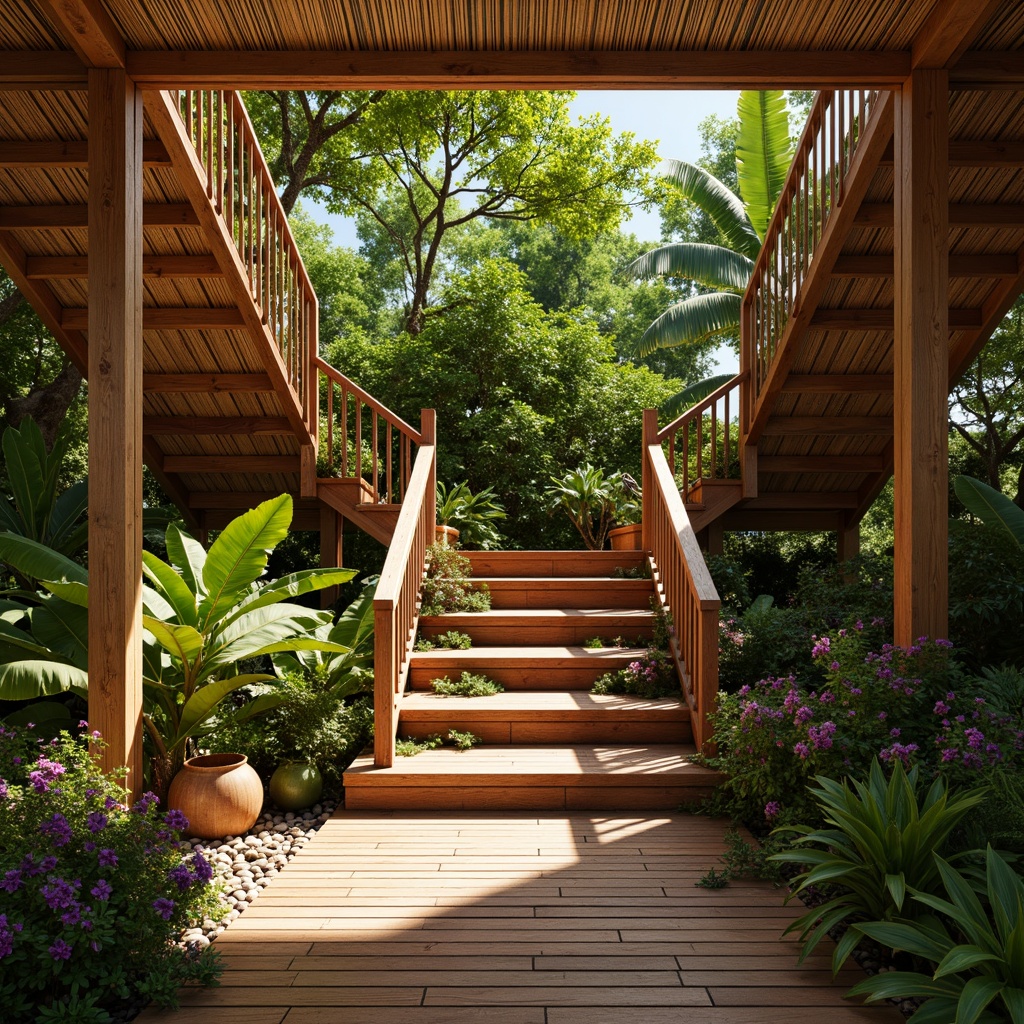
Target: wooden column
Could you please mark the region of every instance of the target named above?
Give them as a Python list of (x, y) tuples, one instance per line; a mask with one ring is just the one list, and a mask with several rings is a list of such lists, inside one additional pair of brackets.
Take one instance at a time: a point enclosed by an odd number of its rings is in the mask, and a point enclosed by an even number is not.
[(89, 718), (91, 727), (100, 731), (108, 745), (101, 756), (104, 767), (129, 766), (128, 786), (137, 793), (142, 790), (142, 651), (141, 647), (142, 439), (142, 96), (121, 69), (89, 69), (89, 269), (88, 292), (89, 470)]
[(724, 526), (720, 518), (709, 524), (706, 530), (706, 551), (709, 556), (714, 556), (723, 554), (724, 548)]
[[(344, 518), (333, 509), (322, 504), (320, 512), (320, 568), (337, 568), (342, 566), (342, 534)], [(321, 609), (331, 608), (338, 599), (340, 589), (336, 586), (323, 589), (320, 593)]]
[(948, 627), (947, 520), (947, 405), (949, 346), (948, 323), (948, 74), (944, 71), (914, 71), (896, 97), (894, 145), (895, 169), (894, 473), (895, 495), (894, 627), (896, 644), (908, 645), (921, 636), (946, 637)]

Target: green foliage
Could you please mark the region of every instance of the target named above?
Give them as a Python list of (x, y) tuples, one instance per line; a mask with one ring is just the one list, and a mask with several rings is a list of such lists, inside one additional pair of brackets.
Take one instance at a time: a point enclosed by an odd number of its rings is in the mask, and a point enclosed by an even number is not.
[(475, 587), (469, 581), (472, 571), (470, 560), (459, 553), (456, 549), (444, 544), (433, 544), (428, 547), (426, 557), (426, 569), (422, 587), (421, 615), (433, 616), (457, 612), (476, 612), (490, 610), (490, 595), (485, 583)]
[(608, 532), (616, 525), (626, 525), (636, 521), (640, 506), (637, 498), (626, 489), (621, 471), (606, 476), (602, 470), (588, 463), (568, 472), (561, 478), (551, 477), (552, 485), (547, 491), (553, 511), (562, 510), (567, 514), (589, 550), (602, 550), (607, 542)]
[(764, 240), (776, 204), (792, 162), (795, 147), (790, 132), (790, 116), (785, 94), (779, 91), (749, 90), (740, 93), (738, 104), (738, 131), (736, 141), (736, 162), (739, 193), (743, 200), (745, 212), (760, 239)]
[(769, 603), (755, 601), (744, 613), (720, 620), (719, 641), (719, 679), (722, 690), (731, 691), (760, 678), (781, 676), (794, 672), (807, 672), (812, 666), (808, 646), (809, 633), (805, 611), (795, 608), (781, 608)]
[(469, 635), (456, 630), (449, 630), (436, 636), (431, 640), (423, 638), (417, 641), (416, 649), (422, 651), (441, 649), (467, 650), (472, 648), (472, 639)]
[(500, 684), (481, 674), (474, 674), (464, 670), (459, 680), (453, 682), (447, 676), (432, 680), (431, 684), (434, 694), (444, 697), (482, 697), (491, 696), (504, 692), (504, 687)]
[(818, 787), (810, 789), (824, 817), (825, 829), (803, 824), (784, 827), (783, 832), (795, 835), (793, 849), (773, 855), (776, 862), (808, 865), (797, 878), (793, 896), (814, 887), (827, 886), (831, 897), (824, 905), (816, 906), (787, 927), (786, 932), (799, 931), (802, 943), (801, 961), (814, 951), (830, 930), (842, 924), (848, 928), (833, 952), (832, 969), (836, 974), (862, 938), (859, 930), (849, 927), (861, 921), (889, 921), (916, 916), (917, 901), (908, 900), (908, 893), (931, 894), (939, 891), (940, 875), (936, 853), (942, 850), (957, 824), (984, 799), (978, 790), (950, 796), (944, 779), (937, 778), (923, 795), (919, 791), (917, 767), (906, 773), (900, 760), (893, 759), (888, 781), (877, 760), (872, 762), (866, 781), (840, 782), (818, 775)]
[(712, 890), (722, 889), (728, 885), (730, 878), (726, 871), (719, 871), (712, 867), (693, 884), (697, 887)]
[(502, 537), (495, 524), (495, 520), (503, 519), (507, 516), (501, 505), (496, 501), (493, 488), (489, 487), (475, 493), (470, 490), (467, 481), (447, 488), (441, 481), (437, 485), (437, 523), (459, 530), (460, 545), (479, 548), (485, 551), (502, 545)]
[[(629, 694), (650, 698), (679, 695), (681, 686), (676, 665), (669, 651), (675, 634), (671, 616), (652, 598), (653, 621), (651, 642), (644, 654), (624, 668), (602, 675), (592, 685), (591, 692), (595, 694)], [(621, 638), (617, 638), (614, 644), (621, 647)]]
[(482, 743), (481, 738), (468, 731), (462, 731), (450, 729), (447, 734), (447, 739), (452, 742), (456, 749), (460, 751), (466, 751)]
[(971, 514), (976, 516), (988, 525), (1002, 528), (1012, 544), (1019, 548), (1024, 546), (1024, 511), (999, 491), (979, 480), (968, 476), (958, 476), (954, 481), (954, 488), (957, 496)]
[(782, 880), (782, 871), (779, 865), (773, 861), (772, 856), (787, 845), (772, 835), (764, 836), (761, 842), (746, 839), (738, 828), (731, 828), (723, 836), (727, 851), (719, 857), (723, 867), (720, 871), (712, 867), (695, 885), (705, 888), (724, 888), (731, 880), (749, 878), (767, 880), (778, 883)]
[(934, 965), (934, 972), (894, 971), (870, 977), (852, 987), (849, 996), (867, 996), (868, 1003), (890, 998), (918, 997), (926, 1000), (913, 1019), (922, 1023), (1024, 1021), (1024, 882), (990, 846), (985, 859), (985, 906), (969, 881), (938, 855), (934, 860), (948, 899), (925, 891), (914, 891), (913, 901), (922, 917), (917, 922), (879, 921), (856, 926), (859, 932), (891, 948), (903, 950)]
[(444, 735), (439, 733), (418, 739), (397, 739), (395, 748), (397, 756), (415, 756), (427, 750), (439, 749), (447, 743), (451, 744), (460, 752), (469, 750), (482, 743), (481, 738), (470, 732), (451, 729)]
[(604, 648), (605, 644), (601, 637), (594, 637), (585, 641), (582, 646), (586, 649), (599, 649)]
[(210, 884), (213, 872), (202, 852), (179, 846), (178, 833), (185, 825), (180, 811), (159, 815), (152, 794), (146, 794), (130, 809), (124, 806), (124, 790), (118, 779), (100, 773), (85, 744), (89, 738), (75, 739), (64, 732), (54, 743), (40, 746), (33, 736), (0, 727), (0, 875), (6, 883), (0, 925), (1, 992), (5, 1020), (13, 1024), (35, 1024), (40, 1020), (105, 1022), (126, 1003), (143, 997), (165, 1007), (177, 1006), (179, 985), (192, 981), (213, 985), (221, 969), (213, 948), (194, 956), (177, 943), (182, 930), (222, 911)]

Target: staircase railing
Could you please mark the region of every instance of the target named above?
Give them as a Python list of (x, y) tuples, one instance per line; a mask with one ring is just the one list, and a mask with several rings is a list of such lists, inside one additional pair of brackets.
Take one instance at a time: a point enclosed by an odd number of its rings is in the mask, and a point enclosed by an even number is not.
[(308, 427), (316, 423), (314, 387), (311, 360), (317, 354), (318, 302), (302, 261), (246, 108), (237, 92), (215, 90), (171, 92), (189, 141), (206, 172), (206, 193), (221, 218), (247, 274), (251, 294), (262, 320), (273, 336)]
[(861, 90), (821, 91), (815, 99), (743, 299), (741, 369), (751, 374), (752, 402), (755, 406), (761, 397), (790, 319), (797, 313), (804, 298), (803, 290), (831, 214), (843, 204), (851, 168), (873, 116), (883, 105), (884, 93)]
[(712, 753), (709, 715), (714, 709), (718, 685), (719, 621), (720, 601), (690, 524), (675, 478), (657, 434), (656, 414), (646, 419), (643, 458), (643, 547), (651, 553), (659, 597), (673, 619), (674, 633), (671, 642), (671, 650), (681, 677), (684, 696), (690, 709), (696, 749)]
[(738, 479), (743, 475), (742, 438), (745, 427), (743, 420), (743, 385), (748, 375), (741, 372), (654, 434), (651, 443), (666, 444), (668, 448), (667, 465), (682, 495), (687, 496), (698, 481), (705, 479)]
[(312, 361), (318, 375), (316, 390), (320, 423), (318, 475), (362, 479), (368, 488), (367, 502), (402, 503), (408, 490), (413, 470), (414, 447), (425, 445), (424, 433), (414, 428), (339, 371), (316, 356)]
[(426, 560), (426, 550), (435, 536), (436, 488), (435, 432), (433, 410), (426, 410), (423, 428), (423, 442), (417, 452), (406, 495), (374, 598), (375, 639), (374, 684), (374, 759), (376, 767), (389, 767), (393, 764), (398, 720), (398, 702), (405, 689), (411, 654), (419, 619), (420, 591)]

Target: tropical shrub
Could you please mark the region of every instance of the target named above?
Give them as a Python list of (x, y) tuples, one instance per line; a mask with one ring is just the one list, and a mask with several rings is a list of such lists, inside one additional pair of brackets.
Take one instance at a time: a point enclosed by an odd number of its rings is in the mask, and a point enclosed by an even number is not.
[(44, 745), (25, 733), (0, 727), (0, 889), (4, 890), (0, 918), (0, 997), (5, 1021), (16, 1024), (55, 1020), (100, 1024), (110, 1019), (108, 1011), (131, 999), (154, 1000), (159, 1006), (176, 1006), (178, 987), (188, 981), (213, 984), (220, 969), (212, 948), (198, 955), (175, 943), (182, 931), (209, 916), (218, 916), (220, 903), (210, 884), (214, 872), (202, 852), (180, 842), (177, 835), (188, 824), (177, 810), (160, 815), (154, 794), (146, 793), (130, 808), (124, 804), (124, 790), (115, 778), (101, 773), (84, 745), (97, 737), (73, 738), (67, 733)]
[(489, 487), (475, 493), (471, 492), (468, 483), (464, 482), (447, 488), (441, 481), (437, 485), (437, 523), (458, 530), (460, 545), (478, 548), (485, 550), (501, 547), (502, 537), (496, 526), (495, 520), (506, 518), (506, 511), (496, 499), (493, 488)]
[(773, 855), (772, 861), (807, 866), (796, 878), (791, 897), (822, 887), (829, 897), (824, 904), (817, 905), (788, 926), (786, 932), (798, 931), (803, 945), (801, 961), (812, 952), (833, 927), (847, 926), (832, 955), (833, 972), (837, 972), (862, 939), (861, 933), (850, 926), (858, 921), (884, 921), (914, 916), (919, 907), (907, 899), (908, 893), (936, 893), (941, 878), (933, 854), (941, 850), (960, 820), (983, 801), (983, 794), (976, 790), (949, 797), (945, 780), (937, 777), (921, 798), (917, 766), (906, 773), (900, 760), (893, 759), (888, 780), (878, 760), (872, 761), (866, 781), (841, 782), (819, 775), (811, 792), (823, 816), (826, 827), (799, 824), (783, 827), (782, 834), (795, 835), (792, 848)]
[(671, 617), (656, 601), (652, 600), (653, 617), (652, 624), (652, 638), (643, 656), (629, 663), (625, 668), (606, 673), (598, 678), (590, 688), (593, 694), (630, 694), (650, 698), (679, 695), (681, 686), (677, 668), (669, 648), (675, 635)]
[(490, 596), (485, 583), (475, 587), (469, 581), (473, 571), (469, 559), (459, 553), (456, 549), (444, 544), (434, 544), (427, 548), (425, 573), (422, 588), (421, 614), (425, 616), (441, 615), (447, 613), (485, 611), (490, 608)]
[(602, 550), (605, 546), (609, 531), (616, 525), (627, 525), (637, 521), (640, 506), (636, 495), (630, 492), (623, 474), (619, 471), (606, 476), (602, 470), (587, 464), (567, 472), (563, 477), (551, 477), (552, 486), (547, 489), (551, 512), (563, 510), (568, 516), (589, 550)]
[(754, 600), (748, 608), (736, 617), (731, 616), (720, 620), (719, 641), (719, 685), (725, 690), (734, 691), (743, 685), (766, 676), (776, 677), (793, 672), (807, 673), (812, 667), (808, 642), (809, 632), (804, 614), (797, 608), (778, 608), (766, 594)]
[(934, 859), (948, 898), (926, 892), (914, 892), (912, 899), (921, 912), (933, 912), (915, 922), (881, 921), (856, 925), (858, 931), (877, 942), (932, 963), (933, 971), (891, 971), (868, 978), (851, 988), (849, 996), (866, 996), (869, 1003), (889, 998), (913, 997), (926, 1000), (913, 1018), (921, 1024), (946, 1024), (950, 1022), (1019, 1022), (1024, 1020), (1024, 882), (990, 845), (985, 858), (985, 891), (987, 909), (968, 880), (938, 855)]

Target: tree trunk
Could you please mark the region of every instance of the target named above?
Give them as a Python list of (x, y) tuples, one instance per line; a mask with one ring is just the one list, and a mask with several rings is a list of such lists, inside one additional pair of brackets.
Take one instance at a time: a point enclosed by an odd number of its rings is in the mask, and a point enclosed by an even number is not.
[(25, 417), (31, 416), (39, 427), (48, 449), (52, 448), (69, 409), (77, 395), (83, 379), (77, 368), (68, 360), (54, 381), (35, 389), (23, 397), (8, 398), (6, 405), (6, 420), (9, 425), (17, 427)]

